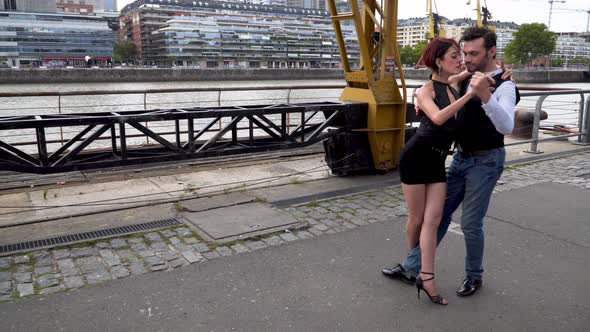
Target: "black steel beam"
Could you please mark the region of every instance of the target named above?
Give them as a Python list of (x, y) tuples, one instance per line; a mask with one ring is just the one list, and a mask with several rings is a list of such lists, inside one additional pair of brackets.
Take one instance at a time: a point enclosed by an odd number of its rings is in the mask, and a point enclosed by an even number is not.
[[(23, 145), (22, 141), (9, 142), (0, 140), (0, 170), (41, 173), (50, 173), (176, 160), (268, 151), (309, 146), (337, 133), (339, 129), (326, 132), (326, 128), (334, 128), (334, 120), (343, 112), (367, 108), (365, 103), (306, 103), (302, 104), (258, 105), (205, 108), (143, 110), (117, 113), (112, 112), (30, 116), (20, 117), (0, 117), (0, 131), (19, 129), (34, 129), (36, 133), (35, 149), (18, 149), (14, 145)], [(79, 131), (76, 135), (52, 152), (48, 147), (60, 141), (48, 140), (46, 128), (61, 127), (68, 132)], [(130, 139), (143, 136), (125, 134), (127, 124), (159, 144), (138, 145)], [(87, 148), (93, 143), (98, 141), (105, 132), (110, 132), (108, 148)], [(157, 133), (158, 124), (148, 129), (143, 123), (151, 124), (162, 121), (173, 122), (169, 126)], [(331, 114), (327, 119), (315, 116), (320, 112)], [(187, 131), (181, 131), (182, 121), (187, 121)], [(247, 126), (238, 126), (243, 119), (249, 119)], [(254, 136), (255, 130), (260, 130), (266, 136)], [(195, 120), (207, 120), (197, 128)], [(278, 115), (277, 120), (271, 121), (268, 115)], [(206, 140), (198, 140), (205, 134), (212, 135)], [(167, 140), (166, 135), (174, 135), (174, 142)], [(223, 127), (211, 128), (217, 123), (223, 123)], [(298, 119), (288, 114), (302, 115)], [(231, 137), (223, 137), (231, 130)], [(289, 128), (296, 129), (289, 133)], [(289, 115), (290, 122), (285, 121)]]

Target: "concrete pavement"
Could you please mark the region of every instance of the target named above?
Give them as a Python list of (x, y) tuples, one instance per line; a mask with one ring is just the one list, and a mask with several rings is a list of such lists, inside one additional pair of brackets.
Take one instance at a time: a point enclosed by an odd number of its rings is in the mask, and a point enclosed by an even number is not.
[[(424, 299), (418, 301), (414, 287), (382, 277), (379, 268), (402, 257), (405, 251), (403, 237), (404, 217), (395, 217), (331, 235), (325, 234), (309, 239), (216, 259), (167, 272), (147, 274), (40, 298), (0, 304), (0, 317), (5, 331), (251, 331), (361, 331), (528, 331), (585, 331), (590, 321), (590, 294), (588, 287), (590, 246), (574, 234), (588, 230), (587, 200), (580, 200), (580, 195), (588, 195), (588, 189), (557, 183), (538, 183), (496, 194), (486, 224), (486, 275), (484, 287), (475, 297), (459, 298), (453, 294), (463, 274), (463, 239), (458, 231), (448, 233), (437, 255), (437, 280), (441, 292), (449, 297), (450, 305), (446, 307), (435, 306)], [(537, 224), (529, 225), (530, 206), (534, 206)], [(557, 221), (564, 231), (558, 235), (551, 225)], [(515, 209), (515, 201), (522, 202), (521, 209)], [(509, 218), (504, 214), (510, 208)]]
[[(590, 294), (588, 289), (590, 242), (589, 193), (590, 187), (590, 154), (579, 153), (556, 159), (508, 166), (497, 188), (486, 222), (486, 278), (483, 290), (473, 298), (463, 299), (453, 296), (462, 276), (464, 248), (460, 227), (454, 223), (437, 256), (437, 280), (442, 293), (450, 298), (451, 306), (441, 308), (415, 298), (415, 289), (380, 276), (381, 266), (400, 260), (405, 252), (403, 229), (405, 209), (399, 186), (389, 184), (380, 177), (385, 186), (367, 182), (359, 193), (349, 182), (349, 195), (309, 201), (301, 205), (283, 204), (281, 211), (307, 224), (307, 228), (212, 247), (184, 227), (77, 246), (35, 252), (0, 259), (0, 294), (17, 299), (19, 291), (45, 295), (0, 304), (0, 316), (5, 330), (24, 331), (38, 330), (181, 331), (220, 331), (335, 330), (344, 331), (371, 330), (441, 330), (446, 331), (501, 330), (584, 331), (589, 324)], [(328, 188), (334, 192), (338, 186), (326, 179), (304, 183), (293, 183), (277, 188), (257, 189), (258, 193), (242, 193), (288, 202), (288, 190), (308, 199), (313, 192)]]

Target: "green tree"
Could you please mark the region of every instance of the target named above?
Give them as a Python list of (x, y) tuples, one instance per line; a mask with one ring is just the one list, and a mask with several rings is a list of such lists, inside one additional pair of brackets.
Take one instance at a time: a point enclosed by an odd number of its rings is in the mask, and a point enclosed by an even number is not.
[(114, 50), (113, 60), (121, 62), (128, 62), (131, 60), (136, 58), (136, 51), (137, 51), (135, 43), (127, 41), (116, 42), (113, 46)]
[(415, 65), (419, 59), (428, 41), (424, 40), (425, 41), (421, 41), (412, 47), (413, 46), (405, 46), (400, 49), (400, 59), (402, 64), (411, 65)]
[(569, 61), (570, 64), (577, 64), (590, 65), (590, 58), (586, 57), (577, 57), (570, 60)]
[(555, 50), (556, 44), (556, 35), (548, 30), (544, 24), (540, 23), (532, 23), (528, 24), (522, 24), (518, 30), (514, 34), (514, 39), (508, 43), (505, 49), (506, 59), (507, 63), (527, 64), (532, 60), (541, 56), (545, 56), (549, 55)]
[(564, 66), (565, 60), (562, 58), (556, 58), (551, 61), (553, 66), (557, 67), (561, 67), (563, 64)]

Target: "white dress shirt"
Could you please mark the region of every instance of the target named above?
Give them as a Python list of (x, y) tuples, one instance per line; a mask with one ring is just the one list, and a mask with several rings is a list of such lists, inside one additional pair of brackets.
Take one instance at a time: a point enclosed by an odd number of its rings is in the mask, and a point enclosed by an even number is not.
[[(506, 135), (511, 133), (514, 127), (514, 118), (516, 102), (516, 87), (513, 81), (509, 80), (500, 85), (492, 94), (491, 98), (489, 99), (488, 103), (482, 103), (482, 107), (499, 133)], [(501, 68), (494, 71), (485, 73), (488, 76), (492, 77), (502, 72)], [(470, 85), (467, 89), (471, 89)]]

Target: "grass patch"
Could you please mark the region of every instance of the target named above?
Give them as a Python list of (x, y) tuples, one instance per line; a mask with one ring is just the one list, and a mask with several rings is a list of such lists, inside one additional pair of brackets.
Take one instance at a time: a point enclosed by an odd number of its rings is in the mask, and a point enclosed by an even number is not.
[(243, 240), (232, 240), (234, 241), (224, 242), (223, 243), (217, 242), (212, 242), (206, 245), (210, 248), (209, 249), (213, 250), (219, 247), (221, 247), (225, 246), (230, 247), (237, 244), (243, 244), (246, 242)]
[(16, 272), (16, 264), (12, 264), (8, 267), (2, 268), (0, 268), (0, 272), (12, 272), (12, 273)]
[(316, 207), (320, 206), (320, 202), (316, 199), (311, 200), (313, 201), (308, 202), (308, 203), (303, 205), (303, 206), (310, 207)]

